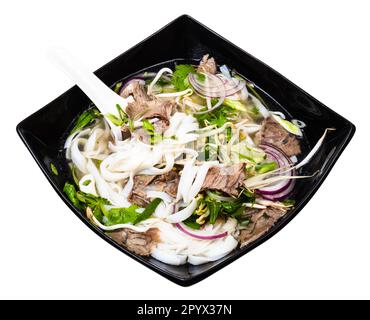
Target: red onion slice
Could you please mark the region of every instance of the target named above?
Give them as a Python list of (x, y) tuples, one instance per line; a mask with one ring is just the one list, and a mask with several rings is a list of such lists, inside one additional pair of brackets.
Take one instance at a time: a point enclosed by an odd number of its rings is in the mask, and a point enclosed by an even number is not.
[[(260, 194), (265, 198), (269, 200), (277, 200), (281, 199), (285, 197), (293, 190), (295, 184), (295, 180), (288, 179), (284, 181), (280, 181), (265, 187), (257, 189), (256, 192)], [(277, 162), (280, 168), (285, 169), (292, 166), (292, 163), (289, 157), (281, 150), (274, 146), (270, 144), (264, 144), (259, 147), (264, 150), (268, 156)], [(292, 170), (284, 174), (288, 177), (292, 177), (296, 171)]]
[(189, 76), (189, 81), (192, 86), (197, 93), (203, 96), (213, 98), (217, 98), (224, 94), (225, 91), (225, 97), (231, 96), (243, 89), (245, 86), (245, 82), (241, 80), (237, 79), (228, 79), (224, 77), (217, 76), (210, 74), (204, 74), (208, 79), (211, 83), (207, 86), (200, 82), (196, 79), (194, 74), (190, 73)]
[(188, 229), (181, 223), (177, 223), (176, 225), (179, 230), (192, 237), (197, 239), (204, 240), (212, 240), (225, 237), (229, 234), (227, 232), (219, 233), (221, 234), (209, 235), (200, 235), (192, 232)]

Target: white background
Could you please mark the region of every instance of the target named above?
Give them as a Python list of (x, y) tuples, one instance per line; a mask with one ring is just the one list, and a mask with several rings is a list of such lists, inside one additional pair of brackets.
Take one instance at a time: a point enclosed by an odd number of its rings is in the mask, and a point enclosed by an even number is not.
[[(1, 200), (0, 245), (0, 298), (38, 298), (191, 299), (328, 298), (370, 298), (370, 211), (367, 202), (369, 198), (369, 129), (370, 112), (369, 91), (370, 55), (369, 38), (370, 22), (367, 1), (277, 1), (242, 1), (238, 2), (194, 1), (33, 1), (2, 1), (0, 11), (0, 51), (1, 147), (0, 196)], [(57, 44), (66, 47), (76, 55), (83, 58), (93, 71), (183, 13), (188, 13), (228, 39), (264, 61), (327, 105), (353, 122), (358, 127), (355, 136), (318, 192), (300, 214), (278, 234), (255, 250), (200, 283), (189, 288), (183, 288), (172, 283), (127, 257), (103, 241), (80, 222), (57, 196), (16, 134), (15, 127), (17, 123), (49, 102), (74, 84), (45, 59), (45, 51), (50, 45)]]

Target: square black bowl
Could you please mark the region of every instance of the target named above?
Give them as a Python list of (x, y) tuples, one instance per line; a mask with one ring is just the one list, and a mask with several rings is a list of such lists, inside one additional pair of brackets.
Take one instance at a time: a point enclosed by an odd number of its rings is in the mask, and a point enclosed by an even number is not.
[[(51, 184), (62, 199), (77, 216), (91, 229), (106, 241), (134, 259), (179, 285), (188, 286), (196, 283), (237, 259), (264, 242), (284, 227), (304, 206), (318, 189), (355, 132), (354, 125), (321, 103), (265, 64), (231, 43), (189, 16), (184, 14), (148, 38), (96, 71), (97, 76), (110, 87), (119, 80), (148, 67), (161, 65), (166, 61), (168, 65), (185, 60), (192, 61), (200, 59), (203, 54), (209, 53), (220, 64), (226, 64), (246, 77), (275, 99), (275, 109), (282, 109), (293, 117), (304, 121), (307, 125), (304, 131), (306, 142), (306, 151), (315, 144), (326, 128), (334, 127), (337, 131), (331, 132), (314, 158), (304, 169), (308, 172), (321, 171), (316, 177), (302, 181), (298, 184), (295, 196), (296, 206), (273, 227), (269, 232), (247, 247), (235, 250), (225, 257), (217, 261), (198, 266), (185, 265), (178, 267), (166, 265), (152, 258), (140, 257), (119, 246), (101, 231), (90, 224), (84, 215), (73, 206), (62, 192), (64, 183), (71, 178), (65, 163), (62, 148), (63, 142), (72, 122), (81, 112), (89, 107), (90, 101), (76, 85), (47, 105), (21, 122), (17, 127), (17, 131), (24, 143)], [(54, 175), (50, 167), (51, 162), (59, 169), (59, 176)]]

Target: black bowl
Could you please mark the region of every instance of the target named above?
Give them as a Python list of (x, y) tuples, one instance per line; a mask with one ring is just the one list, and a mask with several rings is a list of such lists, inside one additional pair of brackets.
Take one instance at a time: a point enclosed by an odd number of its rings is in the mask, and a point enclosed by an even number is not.
[[(313, 146), (321, 136), (325, 128), (334, 127), (337, 131), (331, 132), (314, 158), (305, 168), (306, 172), (321, 171), (315, 178), (300, 181), (296, 189), (296, 206), (273, 227), (269, 232), (247, 247), (236, 250), (218, 261), (198, 266), (185, 265), (177, 267), (164, 264), (152, 258), (140, 257), (119, 246), (101, 231), (90, 224), (84, 215), (71, 204), (62, 191), (65, 182), (71, 180), (70, 174), (65, 164), (62, 148), (63, 141), (73, 121), (81, 112), (89, 107), (90, 101), (79, 88), (75, 86), (47, 105), (21, 122), (17, 127), (17, 131), (39, 166), (51, 184), (62, 199), (77, 216), (98, 235), (124, 253), (174, 282), (183, 286), (195, 284), (261, 244), (283, 228), (305, 205), (312, 197), (326, 177), (355, 132), (355, 126), (347, 120), (321, 103), (262, 62), (231, 43), (189, 16), (183, 15), (178, 18), (148, 38), (96, 71), (97, 76), (105, 83), (110, 86), (119, 80), (146, 68), (157, 65), (172, 64), (180, 60), (198, 60), (207, 52), (220, 64), (226, 64), (248, 78), (275, 99), (275, 110), (283, 107), (292, 117), (303, 121), (308, 125), (304, 130), (307, 150)], [(54, 175), (50, 166), (51, 162), (58, 168), (59, 176)]]

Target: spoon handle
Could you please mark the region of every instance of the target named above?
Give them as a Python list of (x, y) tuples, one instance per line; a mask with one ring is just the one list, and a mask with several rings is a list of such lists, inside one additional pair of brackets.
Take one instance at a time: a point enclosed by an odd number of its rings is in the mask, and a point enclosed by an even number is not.
[[(49, 59), (70, 77), (77, 85), (90, 99), (105, 117), (108, 114), (119, 115), (116, 105), (119, 104), (122, 109), (125, 110), (128, 103), (127, 100), (117, 94), (102, 82), (95, 74), (91, 72), (79, 61), (70, 53), (66, 49), (55, 47), (49, 50), (48, 55)], [(108, 119), (106, 118), (110, 125), (113, 131), (118, 131), (116, 126)]]

